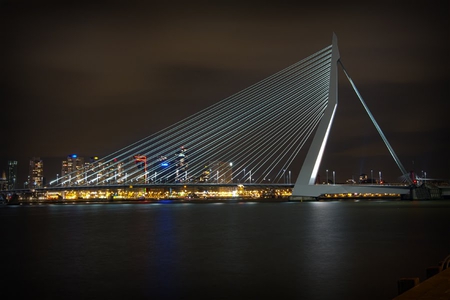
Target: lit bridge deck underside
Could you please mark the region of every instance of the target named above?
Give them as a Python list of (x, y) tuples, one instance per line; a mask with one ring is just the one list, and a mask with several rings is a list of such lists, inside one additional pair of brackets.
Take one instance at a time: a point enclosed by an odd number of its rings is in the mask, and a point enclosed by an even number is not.
[(299, 200), (331, 199), (354, 198), (399, 198), (404, 194), (408, 192), (409, 187), (401, 185), (381, 185), (355, 184), (335, 185), (331, 184), (327, 185), (318, 185), (312, 186), (327, 192), (320, 195), (319, 197), (299, 198), (292, 195), (292, 190), (295, 184), (289, 183), (225, 183), (221, 184), (213, 183), (153, 183), (149, 184), (126, 184), (56, 187), (33, 189), (15, 190), (21, 201), (58, 200), (64, 201), (69, 200), (106, 199), (131, 200), (156, 199), (174, 199), (197, 198), (205, 199), (254, 198), (286, 198), (294, 201)]
[(86, 186), (76, 186), (60, 187), (40, 188), (35, 190), (39, 192), (51, 191), (72, 190), (90, 190), (113, 189), (138, 188), (158, 189), (165, 188), (202, 188), (206, 189), (217, 188), (237, 188), (240, 186), (246, 187), (254, 189), (268, 189), (293, 188), (294, 184), (282, 184), (246, 183), (226, 183), (222, 184), (214, 183), (160, 183), (138, 184), (129, 183), (125, 184), (98, 185)]
[[(236, 187), (234, 188), (242, 187), (252, 189), (279, 189), (294, 188), (294, 183), (278, 183), (274, 184), (270, 183), (160, 183), (138, 184), (129, 183), (125, 184), (96, 185), (78, 186), (64, 186), (29, 189), (16, 190), (17, 192), (34, 191), (40, 192), (68, 190), (90, 190), (113, 189), (136, 188), (146, 188), (150, 189), (167, 188), (202, 188), (206, 189), (227, 187), (230, 188)], [(309, 187), (316, 188), (327, 191), (323, 194), (336, 193), (341, 193), (349, 191), (356, 192), (361, 189), (370, 192), (381, 188), (387, 191), (397, 191), (400, 193), (404, 193), (409, 189), (409, 185), (399, 184), (388, 185), (368, 184), (316, 184)]]

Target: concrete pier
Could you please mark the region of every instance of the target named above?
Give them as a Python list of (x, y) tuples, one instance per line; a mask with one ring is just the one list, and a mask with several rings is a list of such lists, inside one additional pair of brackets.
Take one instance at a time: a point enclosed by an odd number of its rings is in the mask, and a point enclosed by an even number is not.
[[(450, 269), (448, 268), (438, 273), (422, 282), (415, 285), (411, 288), (397, 296), (392, 300), (420, 300), (443, 299), (450, 299)], [(401, 284), (401, 280), (399, 280), (399, 285)], [(408, 284), (412, 284), (410, 281)]]

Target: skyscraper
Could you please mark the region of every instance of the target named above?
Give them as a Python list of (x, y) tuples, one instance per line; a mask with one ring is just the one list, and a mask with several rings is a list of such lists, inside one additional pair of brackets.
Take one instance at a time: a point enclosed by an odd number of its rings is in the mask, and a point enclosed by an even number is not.
[(187, 155), (186, 153), (187, 149), (182, 146), (177, 154), (175, 161), (176, 161), (176, 174), (175, 181), (177, 182), (181, 182), (188, 181), (187, 166), (188, 168), (187, 159)]
[(43, 160), (38, 157), (35, 157), (30, 160), (29, 166), (28, 187), (31, 188), (35, 188), (42, 187), (44, 186), (43, 165)]
[(11, 190), (16, 189), (17, 177), (17, 166), (18, 162), (14, 160), (10, 160), (9, 162), (8, 160), (8, 174), (7, 172), (8, 189)]
[(81, 184), (85, 179), (83, 173), (85, 167), (84, 164), (84, 157), (79, 157), (75, 154), (67, 155), (67, 159), (62, 161), (61, 177), (65, 177), (67, 178), (63, 184), (64, 185)]

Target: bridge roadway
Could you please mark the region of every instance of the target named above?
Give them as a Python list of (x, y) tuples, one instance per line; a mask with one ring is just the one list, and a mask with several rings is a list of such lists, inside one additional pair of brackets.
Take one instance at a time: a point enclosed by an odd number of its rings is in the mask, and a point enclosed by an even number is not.
[[(33, 193), (42, 194), (47, 192), (80, 191), (108, 190), (141, 189), (157, 190), (158, 189), (172, 190), (176, 191), (182, 189), (192, 192), (201, 190), (210, 191), (226, 188), (250, 190), (273, 190), (288, 189), (292, 191), (294, 187), (294, 183), (159, 183), (137, 184), (129, 183), (125, 184), (91, 185), (47, 187), (32, 189), (23, 189), (13, 191), (19, 194)], [(408, 186), (388, 185), (347, 184), (342, 185), (338, 184), (320, 185), (311, 186), (308, 188), (321, 189), (320, 195), (331, 194), (349, 194), (349, 188), (353, 190), (352, 194), (377, 193), (395, 193), (399, 194), (399, 187), (403, 193), (409, 193)], [(379, 191), (382, 187), (382, 192)]]
[[(201, 190), (209, 191), (217, 190), (223, 188), (232, 188), (236, 189), (241, 188), (248, 191), (253, 190), (267, 191), (271, 190), (288, 189), (292, 190), (294, 187), (294, 183), (200, 183), (160, 183), (138, 184), (129, 184), (120, 184), (77, 186), (69, 186), (47, 187), (32, 189), (20, 189), (9, 191), (9, 193), (26, 194), (32, 193), (41, 194), (48, 192), (71, 191), (117, 190), (132, 189), (141, 189), (145, 188), (150, 190), (155, 189), (177, 190), (184, 189), (189, 190), (193, 192)], [(352, 194), (352, 198), (364, 194), (409, 194), (411, 190), (410, 186), (403, 184), (377, 185), (375, 184), (317, 184), (319, 185), (305, 186), (305, 189), (315, 190), (315, 194), (320, 189), (320, 196), (310, 197), (311, 199), (323, 198), (324, 195), (347, 195)], [(450, 198), (450, 185), (438, 187), (442, 198)], [(294, 196), (291, 200), (297, 200)], [(306, 200), (306, 197), (301, 200)]]
[[(116, 189), (131, 188), (165, 188), (194, 187), (199, 188), (230, 187), (236, 187), (240, 186), (257, 189), (266, 189), (270, 188), (274, 189), (283, 188), (293, 188), (295, 183), (158, 183), (138, 184), (129, 183), (125, 184), (92, 185), (53, 186), (30, 189), (16, 189), (11, 192), (29, 192), (33, 191), (40, 192), (51, 191), (74, 190)], [(406, 185), (402, 184), (376, 185), (378, 184), (317, 184), (310, 187), (318, 187), (323, 188), (331, 192), (342, 193), (341, 189), (344, 188), (353, 187), (369, 191), (372, 188), (380, 188), (393, 189), (400, 188), (404, 190), (410, 188)]]
[(348, 194), (352, 195), (367, 194), (397, 194), (402, 195), (410, 193), (410, 186), (405, 184), (400, 185), (396, 185), (388, 184), (390, 185), (368, 184), (318, 184), (314, 185), (295, 185), (292, 198), (300, 200), (306, 200), (319, 197), (322, 195), (333, 194)]
[(112, 189), (137, 188), (147, 188), (151, 189), (166, 188), (202, 188), (206, 189), (224, 187), (237, 187), (241, 185), (245, 187), (250, 187), (256, 189), (280, 189), (293, 188), (294, 184), (285, 184), (253, 183), (159, 183), (137, 184), (127, 183), (129, 184), (119, 184), (101, 185), (75, 186), (53, 187), (38, 188), (34, 190), (38, 192), (52, 191), (75, 190), (89, 190)]

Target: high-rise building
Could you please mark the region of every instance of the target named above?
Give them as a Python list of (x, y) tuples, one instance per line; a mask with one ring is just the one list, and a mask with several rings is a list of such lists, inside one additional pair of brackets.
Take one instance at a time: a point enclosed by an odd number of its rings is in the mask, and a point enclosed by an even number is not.
[(155, 168), (155, 172), (152, 176), (152, 181), (157, 182), (165, 182), (169, 181), (169, 175), (171, 172), (172, 168), (172, 164), (165, 155), (160, 155), (156, 162)]
[(123, 163), (118, 161), (117, 159), (114, 159), (103, 163), (102, 166), (104, 176), (102, 182), (104, 184), (113, 184), (122, 183), (124, 179), (124, 176)]
[[(128, 175), (124, 167), (124, 163), (116, 159), (108, 160), (103, 159), (96, 156), (91, 157), (86, 160), (82, 157), (77, 156), (76, 154), (72, 154), (62, 161), (61, 176), (59, 182), (62, 186), (85, 185), (101, 185), (120, 184), (131, 180), (126, 176)], [(144, 180), (142, 174), (142, 182)]]
[(16, 189), (17, 179), (17, 166), (18, 162), (14, 160), (10, 160), (9, 162), (8, 160), (8, 174), (7, 172), (8, 189), (11, 190)]
[(124, 163), (122, 162), (117, 163), (115, 160), (115, 179), (115, 183), (124, 183), (126, 179), (125, 176), (124, 167)]
[(79, 157), (75, 154), (70, 154), (72, 155), (67, 156), (67, 159), (62, 161), (61, 177), (67, 178), (61, 183), (64, 185), (83, 184), (86, 177), (82, 175), (85, 168), (84, 161), (84, 157)]
[(35, 188), (42, 187), (44, 186), (43, 165), (43, 160), (38, 157), (35, 157), (30, 160), (29, 166), (28, 187), (31, 188)]
[(86, 183), (90, 185), (98, 185), (101, 177), (103, 176), (103, 174), (101, 166), (103, 162), (104, 161), (100, 160), (98, 156), (94, 156), (89, 158), (89, 163), (85, 163), (85, 167)]
[(183, 182), (188, 181), (188, 177), (187, 170), (188, 166), (187, 159), (187, 152), (186, 154), (187, 149), (182, 146), (176, 156), (176, 170), (175, 181), (178, 182)]

